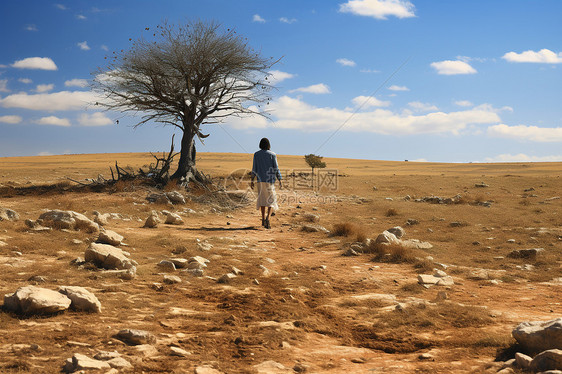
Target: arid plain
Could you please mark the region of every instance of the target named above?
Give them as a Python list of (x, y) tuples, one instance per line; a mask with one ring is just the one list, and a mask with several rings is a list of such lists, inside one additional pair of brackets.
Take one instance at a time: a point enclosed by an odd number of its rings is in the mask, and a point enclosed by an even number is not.
[[(0, 312), (0, 372), (60, 373), (67, 359), (78, 353), (91, 357), (100, 351), (117, 351), (132, 367), (112, 372), (177, 373), (385, 373), (495, 373), (502, 367), (497, 355), (507, 359), (514, 342), (510, 331), (522, 321), (550, 320), (561, 316), (562, 261), (562, 163), (457, 164), (324, 159), (332, 173), (318, 171), (315, 189), (297, 178), (309, 171), (302, 156), (277, 156), (286, 177), (286, 189), (279, 190), (280, 206), (269, 231), (263, 228), (253, 202), (238, 206), (198, 189), (190, 192), (167, 185), (165, 191), (177, 190), (187, 198), (186, 204), (151, 203), (145, 198), (158, 190), (132, 183), (123, 183), (97, 190), (82, 188), (67, 178), (86, 184), (100, 174), (110, 179), (109, 168), (116, 163), (136, 169), (154, 161), (148, 153), (0, 158), (0, 207), (16, 211), (19, 221), (0, 221), (0, 290), (4, 296), (27, 284), (55, 290), (62, 286), (83, 286), (97, 296), (103, 308), (99, 314), (71, 310), (48, 316), (24, 316), (4, 310)], [(74, 263), (97, 238), (97, 233), (73, 230), (32, 231), (24, 222), (52, 209), (71, 210), (93, 219), (93, 212), (112, 213), (104, 227), (124, 236), (122, 247), (138, 265), (134, 279), (121, 279), (117, 273)], [(218, 186), (244, 191), (247, 185), (243, 170), (251, 167), (252, 154), (199, 153), (197, 167), (212, 177)], [(405, 230), (404, 240), (416, 239), (424, 245), (378, 247), (363, 244), (396, 225)], [(164, 259), (199, 256), (209, 260), (201, 274), (157, 266)], [(184, 224), (143, 228), (144, 222), (153, 210), (178, 213)], [(149, 344), (127, 345), (114, 336), (122, 329), (148, 330), (156, 339)], [(438, 271), (448, 275), (454, 284), (421, 286), (417, 276)], [(513, 250), (544, 248), (535, 258), (513, 258)], [(177, 276), (181, 282), (169, 282), (169, 275)], [(236, 277), (217, 281), (232, 272)]]

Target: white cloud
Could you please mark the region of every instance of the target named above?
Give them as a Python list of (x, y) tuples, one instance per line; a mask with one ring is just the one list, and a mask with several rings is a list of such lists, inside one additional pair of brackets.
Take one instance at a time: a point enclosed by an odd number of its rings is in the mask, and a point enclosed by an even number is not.
[(47, 117), (43, 117), (36, 121), (34, 122), (41, 125), (52, 125), (56, 126), (67, 127), (71, 126), (71, 125), (68, 119), (64, 118), (60, 118), (55, 116), (49, 116)]
[(269, 80), (270, 84), (274, 85), (288, 79), (295, 77), (296, 75), (290, 73), (284, 72), (277, 70), (271, 70), (270, 72), (269, 70), (268, 82)]
[(453, 102), (458, 106), (465, 107), (469, 107), (473, 106), (473, 103), (467, 100), (460, 100)]
[(85, 79), (71, 79), (73, 80), (68, 80), (64, 83), (66, 87), (79, 87), (83, 88), (88, 86), (88, 81)]
[(331, 93), (331, 92), (328, 86), (322, 83), (318, 84), (305, 87), (298, 88), (290, 91), (288, 92), (300, 92), (316, 94), (327, 94)]
[(390, 101), (383, 101), (371, 96), (372, 97), (364, 96), (359, 96), (352, 99), (352, 101), (356, 107), (360, 107), (364, 109), (375, 107), (386, 107), (390, 105)]
[(356, 66), (356, 63), (352, 60), (345, 58), (340, 58), (336, 60), (337, 63), (343, 66), (347, 66), (352, 67)]
[(540, 156), (530, 156), (522, 153), (514, 155), (508, 154), (501, 154), (494, 157), (489, 157), (485, 159), (485, 162), (545, 162), (562, 161), (562, 155)]
[(256, 15), (253, 15), (253, 22), (264, 23), (267, 21), (258, 14), (254, 14)]
[(80, 14), (76, 16), (77, 19), (82, 20), (86, 20), (87, 18), (87, 17), (81, 14)]
[(404, 86), (393, 85), (387, 88), (390, 90), (395, 91), (410, 91), (410, 89), (408, 87)]
[(58, 70), (57, 66), (51, 58), (43, 57), (29, 57), (31, 58), (26, 58), (22, 60), (15, 61), (11, 66), (15, 68), (26, 69), (50, 70)]
[(446, 60), (444, 61), (434, 62), (430, 65), (439, 73), (437, 74), (446, 75), (472, 74), (478, 73), (475, 69), (467, 63), (463, 61), (455, 60)]
[(18, 81), (25, 84), (31, 84), (33, 81), (31, 79), (27, 78), (19, 78)]
[(84, 41), (82, 42), (77, 43), (77, 44), (81, 50), (87, 50), (85, 51), (92, 49), (88, 46), (87, 41)]
[(345, 3), (340, 5), (339, 11), (345, 13), (350, 13), (358, 15), (371, 17), (382, 20), (386, 20), (388, 16), (394, 16), (400, 18), (404, 18), (415, 17), (415, 12), (414, 14), (415, 7), (410, 1), (404, 0), (349, 0)]
[(10, 92), (10, 91), (7, 87), (8, 80), (6, 79), (2, 79), (4, 80), (0, 80), (0, 92)]
[(562, 63), (562, 53), (556, 53), (548, 49), (542, 49), (537, 52), (531, 50), (525, 51), (521, 53), (511, 52), (506, 53), (502, 58), (509, 62), (526, 63), (540, 63), (555, 64)]
[(360, 72), (363, 73), (380, 73), (380, 71), (379, 70), (371, 69), (361, 69)]
[(54, 6), (61, 10), (66, 10), (67, 8), (67, 7), (61, 4), (57, 4), (59, 3), (55, 4), (54, 5)]
[(21, 122), (22, 121), (22, 117), (15, 115), (6, 115), (4, 116), (0, 116), (0, 123), (15, 124), (17, 124)]
[(562, 142), (562, 127), (550, 128), (545, 128), (534, 126), (518, 125), (514, 126), (510, 126), (503, 124), (497, 124), (499, 125), (490, 126), (487, 131), (488, 135), (496, 137), (523, 140), (538, 142)]
[(38, 93), (43, 93), (51, 91), (54, 87), (54, 84), (39, 84), (41, 85), (37, 85), (36, 89), (34, 90)]
[(41, 151), (43, 152), (40, 152), (36, 155), (39, 156), (50, 156), (54, 155), (50, 152), (46, 151)]
[(30, 31), (38, 31), (38, 30), (35, 24), (29, 24), (25, 26), (25, 30)]
[(21, 93), (10, 95), (0, 99), (0, 106), (7, 108), (18, 108), (34, 110), (56, 111), (75, 110), (83, 109), (88, 105), (100, 99), (94, 93), (87, 91), (61, 91), (59, 92), (28, 95), (27, 93)]
[(109, 51), (109, 48), (105, 45), (101, 45), (100, 48), (105, 51)]
[(434, 105), (427, 103), (423, 103), (418, 101), (414, 101), (407, 104), (411, 107), (411, 108), (417, 111), (422, 112), (438, 111), (438, 108)]
[(279, 21), (283, 23), (291, 24), (297, 22), (297, 19), (293, 18), (290, 19), (286, 17), (283, 17), (279, 18)]
[(84, 113), (79, 116), (78, 121), (80, 125), (85, 126), (103, 126), (112, 125), (113, 121), (109, 118), (102, 112), (96, 112), (91, 114)]
[[(421, 115), (399, 114), (387, 109), (378, 108), (370, 111), (360, 112), (353, 114), (348, 111), (329, 107), (316, 107), (301, 100), (286, 96), (282, 96), (272, 102), (269, 106), (277, 128), (292, 129), (311, 132), (320, 131), (324, 132), (337, 130), (344, 123), (342, 131), (367, 132), (390, 135), (439, 134), (459, 134), (470, 125), (499, 123), (501, 121), (497, 113), (482, 109), (473, 109), (449, 113), (437, 112)], [(264, 119), (252, 117), (237, 122), (240, 128), (264, 128)]]

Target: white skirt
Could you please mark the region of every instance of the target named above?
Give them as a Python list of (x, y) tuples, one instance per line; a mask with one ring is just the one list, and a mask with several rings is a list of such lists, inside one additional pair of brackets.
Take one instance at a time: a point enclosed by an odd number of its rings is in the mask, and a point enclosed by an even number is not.
[(273, 183), (261, 182), (257, 182), (257, 188), (258, 194), (256, 202), (256, 207), (258, 210), (262, 207), (272, 207), (274, 211), (278, 209), (277, 198), (275, 189), (275, 185)]

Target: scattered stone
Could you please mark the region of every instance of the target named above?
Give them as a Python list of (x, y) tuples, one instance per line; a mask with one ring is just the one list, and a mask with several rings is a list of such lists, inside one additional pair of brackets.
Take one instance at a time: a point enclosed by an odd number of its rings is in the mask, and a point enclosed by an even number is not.
[(513, 244), (516, 243), (516, 240), (514, 239), (509, 239), (508, 238), (507, 243)]
[(423, 242), (417, 239), (409, 239), (407, 240), (399, 240), (399, 244), (407, 248), (422, 249), (429, 249), (434, 248), (432, 244), (428, 242)]
[(535, 260), (537, 256), (538, 255), (545, 250), (542, 248), (532, 248), (530, 249), (523, 249), (515, 250), (511, 252), (507, 255), (507, 257), (512, 258), (522, 258), (526, 259)]
[(170, 348), (170, 354), (171, 356), (186, 357), (191, 355), (191, 352), (189, 352), (178, 347), (172, 346)]
[(405, 234), (405, 230), (400, 226), (396, 226), (387, 230), (386, 231), (395, 235), (396, 238), (398, 239), (402, 238)]
[(408, 219), (406, 223), (406, 225), (410, 226), (419, 224), (420, 223), (419, 220), (415, 219)]
[(475, 280), (486, 280), (490, 279), (488, 270), (484, 269), (475, 269), (471, 271), (470, 271), (468, 275), (468, 278)]
[(479, 183), (476, 183), (475, 186), (477, 188), (485, 188), (490, 186), (483, 182)]
[(201, 269), (185, 269), (184, 272), (188, 273), (193, 276), (197, 277), (201, 277), (204, 275), (204, 271)]
[(59, 292), (68, 297), (72, 302), (70, 306), (72, 308), (82, 311), (100, 313), (102, 309), (101, 303), (94, 294), (82, 287), (74, 286), (63, 286), (59, 288)]
[(150, 203), (163, 204), (165, 205), (172, 204), (170, 200), (168, 198), (165, 193), (153, 193), (149, 195), (146, 198)]
[(237, 276), (245, 274), (244, 273), (243, 271), (239, 269), (234, 266), (232, 266), (231, 269), (231, 273)]
[(0, 207), (0, 221), (16, 221), (20, 218), (18, 213), (13, 210), (5, 208)]
[[(193, 269), (194, 268), (205, 268), (210, 261), (210, 260), (200, 256), (195, 256), (188, 259), (188, 267)], [(194, 265), (191, 264), (196, 264)]]
[(280, 363), (270, 360), (261, 363), (257, 365), (254, 365), (257, 374), (292, 374), (295, 372), (290, 368), (286, 367)]
[(436, 277), (441, 277), (439, 278), (445, 277), (448, 275), (442, 270), (438, 269), (434, 269), (434, 274), (432, 274)]
[(375, 240), (375, 244), (384, 244), (382, 245), (399, 244), (400, 240), (393, 234), (388, 231), (384, 230), (383, 233), (379, 234)]
[(107, 361), (118, 357), (121, 357), (121, 354), (116, 351), (99, 351), (94, 357), (94, 359), (103, 361)]
[(28, 315), (37, 314), (54, 314), (66, 310), (71, 304), (71, 300), (66, 296), (56, 291), (51, 290), (34, 286), (26, 286), (18, 288), (13, 294), (6, 294), (4, 297), (4, 308), (7, 310)]
[(260, 284), (258, 280), (256, 279), (255, 279), (251, 282), (255, 285), (259, 285)]
[(175, 265), (176, 269), (180, 269), (187, 268), (188, 266), (188, 260), (183, 258), (172, 258), (168, 260), (171, 262)]
[(211, 367), (212, 366), (197, 366), (194, 371), (195, 374), (224, 374), (224, 373)]
[(183, 225), (184, 223), (183, 219), (177, 214), (175, 213), (167, 212), (165, 224), (178, 225)]
[(347, 249), (342, 255), (343, 256), (360, 256), (360, 254), (353, 249), (351, 248)]
[(158, 218), (158, 214), (157, 212), (153, 210), (148, 218), (147, 218), (143, 227), (146, 228), (156, 228), (158, 224), (159, 222), (160, 224), (160, 219)]
[(428, 353), (423, 353), (418, 356), (418, 358), (419, 360), (424, 361), (434, 361), (434, 356)]
[(441, 278), (426, 274), (419, 274), (418, 277), (418, 283), (425, 285), (430, 284), (428, 285), (437, 284), (441, 279)]
[(301, 226), (301, 231), (305, 232), (316, 233), (316, 232), (329, 233), (330, 231), (324, 227), (319, 225), (313, 224), (305, 224)]
[(156, 342), (156, 337), (149, 332), (143, 330), (131, 329), (123, 329), (116, 334), (114, 337), (124, 342), (129, 345), (137, 345), (152, 344)]
[(42, 227), (40, 219), (35, 221), (30, 219), (26, 219), (25, 221), (25, 225), (33, 231), (36, 232), (43, 232), (50, 231), (53, 229), (50, 227), (43, 226)]
[(44, 283), (46, 282), (46, 278), (42, 276), (36, 275), (29, 277), (28, 280), (28, 281), (32, 282), (36, 284), (40, 283)]
[(449, 223), (450, 228), (451, 227), (461, 227), (468, 226), (468, 224), (464, 222), (456, 221)]
[(126, 252), (122, 251), (121, 249), (107, 244), (91, 243), (89, 247), (85, 252), (85, 261), (94, 263), (96, 266), (108, 269), (128, 269), (134, 266), (133, 262), (126, 256)]
[(165, 193), (165, 195), (169, 201), (173, 204), (186, 204), (186, 202), (185, 198), (180, 192), (176, 191), (173, 191)]
[(47, 226), (58, 229), (81, 230), (88, 232), (99, 232), (99, 225), (82, 214), (73, 211), (51, 210), (40, 215), (39, 220), (41, 225)]
[(121, 271), (120, 275), (119, 277), (124, 280), (131, 280), (135, 278), (136, 276), (136, 266), (132, 266), (131, 268)]
[(157, 264), (158, 268), (159, 266), (162, 270), (172, 272), (176, 270), (176, 266), (175, 265), (172, 261), (166, 260), (162, 260)]
[(220, 283), (224, 284), (229, 283), (232, 279), (236, 278), (236, 275), (232, 273), (228, 273), (226, 274), (225, 274), (218, 279), (218, 283)]
[(550, 349), (542, 352), (537, 355), (533, 359), (530, 364), (529, 369), (536, 372), (541, 372), (549, 370), (562, 370), (562, 349)]
[(302, 216), (306, 221), (316, 223), (314, 222), (319, 222), (320, 218), (320, 216), (315, 214), (309, 213), (305, 213), (307, 214), (303, 214)]
[(454, 281), (452, 277), (450, 276), (444, 276), (446, 277), (441, 277), (436, 284), (438, 286), (450, 286), (454, 285)]
[(213, 245), (205, 241), (206, 242), (198, 242), (197, 245), (198, 249), (202, 251), (210, 251), (213, 247)]
[(119, 234), (113, 231), (109, 230), (105, 230), (101, 231), (96, 242), (99, 243), (104, 244), (108, 244), (114, 246), (116, 246), (121, 245), (122, 241), (125, 238)]
[(65, 367), (65, 371), (72, 372), (82, 370), (93, 370), (110, 369), (111, 367), (107, 362), (94, 359), (88, 357), (84, 355), (79, 353), (75, 353), (72, 358), (67, 359)]
[(551, 349), (562, 349), (562, 317), (548, 321), (542, 321), (522, 322), (512, 331), (512, 335), (523, 348), (526, 351), (531, 353), (540, 352)]
[(117, 369), (129, 369), (133, 367), (133, 366), (130, 362), (125, 359), (121, 357), (117, 357), (106, 361), (112, 368)]
[(93, 212), (94, 218), (94, 222), (101, 226), (105, 226), (108, 224), (108, 220), (111, 216), (109, 213), (103, 214), (97, 211), (95, 211)]
[(528, 369), (531, 363), (532, 359), (532, 358), (522, 353), (518, 352), (515, 354), (515, 358), (517, 366), (524, 369)]
[(182, 281), (180, 277), (172, 275), (164, 275), (163, 282), (167, 284), (174, 284), (181, 283)]

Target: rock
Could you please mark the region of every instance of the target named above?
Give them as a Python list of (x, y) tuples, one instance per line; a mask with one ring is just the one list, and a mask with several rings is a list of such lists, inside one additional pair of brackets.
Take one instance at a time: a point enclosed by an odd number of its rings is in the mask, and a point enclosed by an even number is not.
[(114, 358), (121, 357), (121, 354), (116, 351), (99, 351), (94, 357), (94, 359), (103, 361), (107, 361), (112, 359)]
[(104, 226), (108, 224), (108, 220), (111, 216), (109, 213), (103, 214), (97, 211), (95, 211), (93, 212), (94, 218), (94, 222), (101, 226)]
[(157, 226), (160, 221), (156, 212), (157, 211), (152, 211), (151, 215), (147, 218), (143, 227), (146, 228), (156, 228)]
[(399, 242), (402, 246), (407, 248), (422, 249), (429, 249), (434, 248), (432, 244), (428, 242), (423, 242), (417, 239), (410, 239), (406, 240), (399, 240)]
[(228, 273), (226, 274), (225, 274), (218, 279), (218, 283), (222, 283), (224, 284), (229, 283), (232, 279), (236, 278), (236, 275), (232, 273)]
[(558, 349), (550, 349), (542, 352), (533, 358), (530, 364), (529, 369), (533, 371), (538, 372), (550, 370), (562, 370), (562, 350)]
[(148, 332), (143, 330), (131, 329), (123, 329), (116, 334), (115, 337), (129, 345), (138, 345), (151, 344), (156, 342), (155, 336)]
[(181, 258), (172, 258), (168, 260), (173, 263), (175, 265), (176, 269), (180, 269), (187, 268), (188, 266), (189, 261), (187, 259)]
[(161, 268), (163, 269), (161, 270), (172, 272), (176, 270), (175, 264), (173, 262), (166, 260), (162, 260), (156, 265)]
[(107, 362), (94, 359), (88, 357), (84, 355), (79, 353), (75, 353), (71, 359), (67, 360), (66, 371), (71, 372), (82, 370), (93, 370), (110, 369), (111, 367)]
[(487, 183), (482, 182), (480, 183), (475, 184), (475, 187), (480, 188), (485, 188), (490, 186), (486, 184)]
[(195, 374), (224, 374), (224, 373), (211, 367), (212, 366), (197, 366), (194, 371)]
[(185, 223), (184, 222), (182, 218), (177, 214), (169, 212), (168, 211), (166, 218), (165, 224), (177, 225), (181, 225)]
[(527, 352), (532, 353), (540, 352), (551, 349), (562, 349), (562, 317), (547, 321), (540, 321), (524, 322), (518, 325), (512, 332), (513, 336), (517, 341)]
[(518, 352), (515, 355), (516, 365), (521, 368), (525, 369), (529, 368), (532, 358), (522, 353)]
[(39, 219), (42, 225), (58, 229), (83, 230), (87, 232), (99, 232), (99, 225), (82, 214), (73, 211), (51, 210), (40, 215)]
[(170, 354), (171, 356), (186, 357), (191, 355), (191, 352), (189, 352), (178, 347), (173, 346), (171, 347), (170, 348)]
[(198, 249), (202, 251), (208, 251), (212, 249), (213, 247), (213, 245), (207, 242), (198, 242), (197, 245)]
[(181, 283), (182, 281), (180, 277), (171, 275), (164, 275), (163, 282), (167, 284), (174, 284)]
[(132, 266), (131, 268), (124, 270), (120, 273), (119, 277), (124, 280), (131, 280), (135, 278), (136, 276), (136, 266)]
[(440, 277), (437, 283), (435, 284), (438, 286), (450, 286), (454, 285), (454, 281), (452, 277), (450, 276), (446, 276), (444, 277)]
[(448, 275), (442, 270), (438, 269), (434, 269), (434, 274), (432, 274), (436, 277), (441, 277), (439, 278), (445, 277)]
[(107, 244), (91, 243), (89, 247), (85, 252), (85, 261), (94, 263), (96, 266), (108, 269), (128, 269), (134, 266), (133, 262), (129, 259), (121, 249)]
[(341, 255), (343, 256), (358, 256), (361, 255), (354, 250), (354, 249), (350, 248)]
[(146, 201), (147, 200), (152, 203), (163, 204), (167, 205), (172, 203), (171, 202), (166, 195), (167, 194), (161, 193), (152, 193), (146, 197)]
[(257, 374), (291, 374), (295, 372), (291, 369), (286, 367), (280, 363), (270, 360), (261, 363), (257, 365), (254, 365)]
[(32, 282), (36, 284), (40, 283), (44, 283), (46, 282), (46, 278), (42, 276), (36, 275), (29, 277), (28, 280), (28, 281)]
[(314, 223), (319, 221), (320, 220), (320, 216), (315, 214), (309, 213), (305, 213), (307, 214), (303, 214), (302, 216), (304, 219), (305, 220), (309, 222), (313, 222)]
[(316, 232), (329, 233), (329, 230), (322, 226), (314, 224), (305, 224), (301, 226), (301, 231), (306, 232), (314, 233)]
[(405, 230), (400, 226), (396, 226), (387, 230), (386, 231), (392, 234), (394, 234), (397, 239), (398, 239), (402, 238), (405, 234)]
[(94, 294), (82, 287), (74, 286), (63, 286), (59, 288), (59, 292), (68, 297), (72, 302), (70, 306), (72, 308), (82, 311), (100, 313), (102, 309), (101, 303)]
[(201, 277), (204, 275), (204, 271), (201, 269), (185, 269), (184, 272), (188, 273), (193, 276), (197, 277)]
[(471, 271), (470, 271), (468, 275), (468, 278), (475, 280), (488, 280), (489, 278), (489, 272), (485, 269), (475, 269)]
[(507, 256), (507, 257), (512, 258), (522, 258), (526, 259), (535, 260), (538, 254), (539, 254), (545, 250), (542, 248), (532, 248), (530, 249), (524, 249), (514, 250), (510, 252)]
[(20, 218), (18, 213), (13, 210), (5, 208), (0, 207), (0, 221), (16, 221)]
[(121, 357), (116, 357), (106, 361), (112, 368), (117, 369), (129, 369), (133, 367), (133, 366), (130, 362), (125, 359)]
[(244, 273), (243, 271), (239, 269), (234, 266), (232, 266), (231, 269), (231, 273), (237, 276), (245, 274)]
[(25, 221), (25, 225), (31, 229), (32, 231), (37, 232), (51, 231), (53, 229), (52, 228), (40, 225), (42, 221), (38, 220), (35, 221), (30, 219), (26, 219)]
[(420, 360), (425, 361), (434, 361), (434, 357), (431, 354), (427, 353), (423, 353), (418, 356), (419, 361)]
[(115, 232), (110, 230), (103, 230), (105, 231), (101, 231), (98, 237), (97, 242), (98, 243), (104, 244), (108, 244), (113, 246), (117, 246), (121, 244), (122, 240), (124, 239), (123, 236), (122, 236)]
[(19, 287), (13, 294), (6, 294), (4, 297), (4, 308), (7, 310), (28, 315), (37, 314), (51, 314), (60, 312), (66, 310), (71, 304), (71, 300), (66, 296), (58, 292), (48, 289), (32, 286)]
[(375, 240), (375, 244), (384, 244), (382, 245), (399, 244), (400, 240), (393, 234), (386, 230), (382, 232), (384, 233), (379, 234)]
[(437, 284), (440, 280), (444, 279), (442, 278), (436, 277), (432, 275), (423, 274), (419, 274), (418, 277), (418, 283), (422, 284)]
[(458, 221), (454, 221), (449, 224), (450, 227), (460, 227), (467, 226), (467, 224), (463, 222)]
[(419, 224), (420, 223), (419, 220), (415, 219), (408, 219), (406, 223), (406, 225), (410, 226)]
[(186, 202), (185, 198), (182, 194), (177, 191), (173, 191), (165, 193), (165, 195), (169, 201), (173, 204), (186, 204)]

